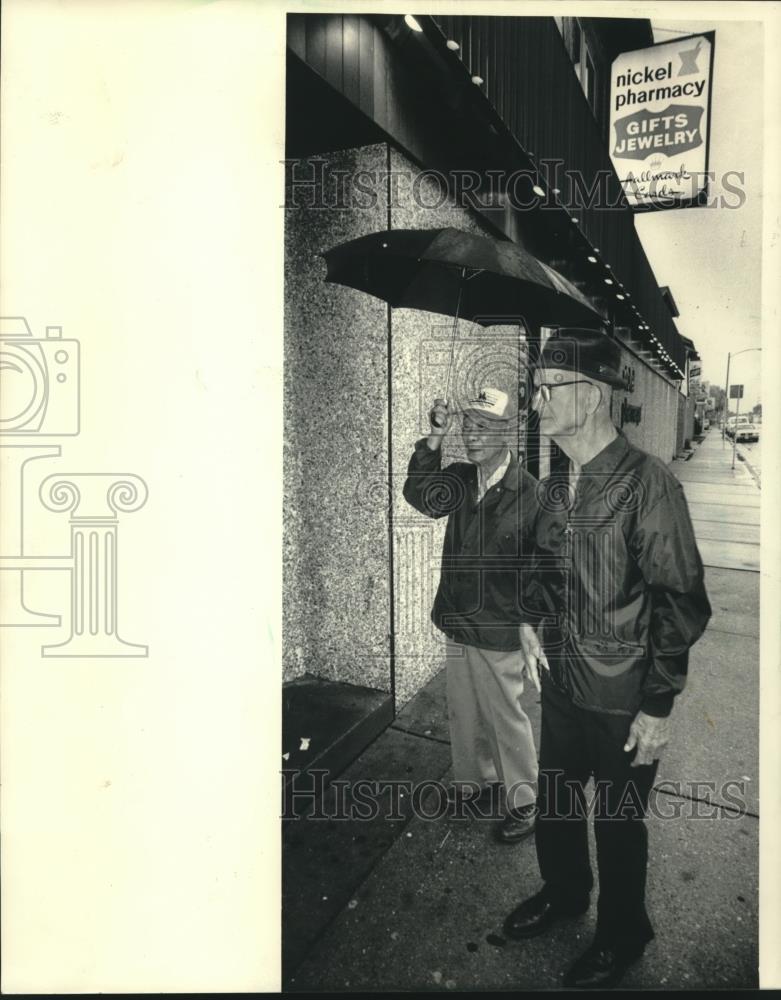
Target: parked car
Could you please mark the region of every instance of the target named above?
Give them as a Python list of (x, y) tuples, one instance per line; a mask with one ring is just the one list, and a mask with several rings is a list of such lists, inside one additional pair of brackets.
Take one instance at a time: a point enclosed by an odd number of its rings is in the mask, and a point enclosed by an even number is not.
[(745, 424), (738, 424), (736, 432), (736, 441), (741, 442), (745, 441), (750, 442), (757, 442), (759, 439), (759, 430), (752, 422)]
[(727, 436), (734, 439), (737, 442), (755, 442), (759, 440), (759, 430), (748, 415), (738, 417), (730, 417), (727, 422), (726, 431)]

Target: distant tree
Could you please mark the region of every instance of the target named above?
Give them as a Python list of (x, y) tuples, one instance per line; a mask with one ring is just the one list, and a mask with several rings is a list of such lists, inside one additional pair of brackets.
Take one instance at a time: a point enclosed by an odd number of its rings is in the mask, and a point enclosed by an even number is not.
[(723, 388), (716, 385), (710, 385), (708, 391), (710, 396), (713, 400), (713, 409), (718, 412), (724, 410), (725, 392)]
[(758, 403), (753, 407), (752, 412), (753, 415), (761, 420), (762, 416), (762, 404)]

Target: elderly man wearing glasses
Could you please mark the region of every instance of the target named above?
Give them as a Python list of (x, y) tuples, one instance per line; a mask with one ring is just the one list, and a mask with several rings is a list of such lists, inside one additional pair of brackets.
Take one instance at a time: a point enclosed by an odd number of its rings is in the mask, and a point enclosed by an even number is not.
[[(527, 590), (528, 616), (522, 630), (522, 649), (528, 672), (540, 671), (542, 691), (542, 720), (536, 849), (544, 887), (510, 913), (504, 924), (506, 935), (519, 940), (540, 934), (561, 919), (586, 912), (594, 880), (589, 858), (587, 816), (593, 810), (599, 882), (596, 939), (564, 976), (564, 986), (580, 988), (614, 987), (654, 935), (645, 905), (647, 839), (644, 818), (661, 751), (669, 737), (669, 717), (675, 696), (684, 688), (689, 649), (705, 629), (711, 611), (703, 581), (703, 570), (682, 488), (665, 463), (632, 445), (611, 421), (611, 389), (623, 387), (618, 344), (600, 332), (562, 329), (546, 343), (534, 379), (533, 407), (539, 415), (540, 432), (551, 437), (570, 460), (570, 476), (540, 482), (538, 514), (534, 532), (535, 585)], [(594, 800), (587, 805), (584, 789), (591, 776), (594, 780)]]
[[(522, 558), (536, 509), (536, 479), (521, 467), (511, 449), (511, 433), (517, 426), (517, 408), (506, 392), (486, 387), (462, 405), (462, 436), (468, 462), (457, 462), (441, 467), (441, 444), (455, 416), (445, 400), (436, 400), (430, 414), (431, 433), (417, 442), (404, 488), (405, 499), (419, 511), (433, 518), (448, 516), (439, 584), (431, 620), (449, 639), (447, 658), (447, 697), (455, 787), (453, 798), (462, 803), (471, 796), (470, 810), (489, 805), (498, 786), (505, 787), (507, 813), (495, 832), (500, 843), (516, 843), (533, 832), (536, 808), (537, 755), (531, 725), (521, 703), (526, 668), (520, 652)], [(535, 666), (527, 672), (539, 692), (537, 671)]]

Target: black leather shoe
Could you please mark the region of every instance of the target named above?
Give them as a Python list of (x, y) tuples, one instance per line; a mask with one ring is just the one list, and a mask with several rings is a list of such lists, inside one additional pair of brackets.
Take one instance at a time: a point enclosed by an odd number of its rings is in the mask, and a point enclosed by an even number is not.
[(494, 832), (495, 839), (500, 843), (509, 844), (514, 844), (524, 839), (534, 831), (537, 813), (536, 805), (532, 804), (528, 806), (509, 810), (504, 819), (495, 827)]
[(644, 951), (644, 946), (630, 951), (616, 949), (608, 945), (599, 944), (595, 942), (579, 957), (564, 976), (563, 985), (569, 988), (592, 989), (608, 989), (618, 985), (629, 967), (641, 957)]
[(505, 935), (509, 938), (519, 940), (533, 937), (542, 933), (559, 920), (568, 916), (575, 916), (585, 913), (589, 907), (589, 899), (587, 895), (564, 903), (553, 900), (543, 891), (522, 902), (506, 919), (503, 926)]

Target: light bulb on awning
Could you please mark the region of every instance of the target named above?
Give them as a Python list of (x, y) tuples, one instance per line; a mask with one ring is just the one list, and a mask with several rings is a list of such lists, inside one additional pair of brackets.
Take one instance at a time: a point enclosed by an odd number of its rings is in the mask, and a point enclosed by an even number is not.
[(474, 84), (479, 86), (483, 84), (484, 83), (484, 79), (478, 75), (473, 75), (471, 79)]
[(412, 15), (408, 14), (409, 15), (405, 15), (404, 20), (408, 27), (414, 31), (418, 32), (422, 32), (422, 28), (417, 20)]
[(540, 197), (544, 197), (545, 193), (541, 186), (535, 184), (532, 189), (533, 192)]
[(587, 260), (592, 263), (597, 263), (597, 258), (594, 256), (589, 256), (588, 255)]
[(453, 52), (458, 51), (460, 47), (458, 43), (451, 39), (446, 41), (446, 47)]

